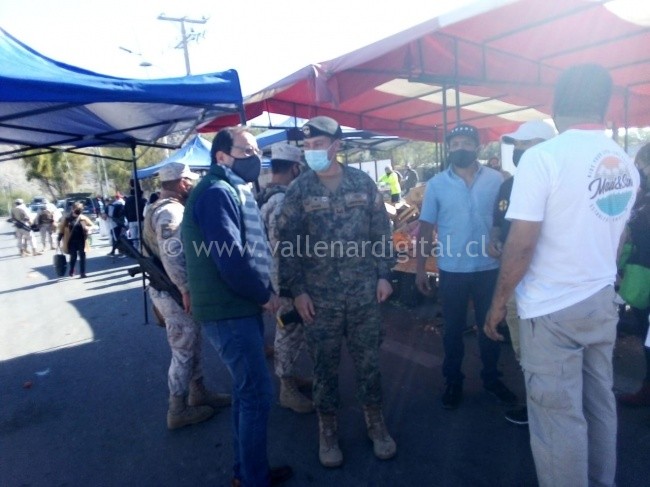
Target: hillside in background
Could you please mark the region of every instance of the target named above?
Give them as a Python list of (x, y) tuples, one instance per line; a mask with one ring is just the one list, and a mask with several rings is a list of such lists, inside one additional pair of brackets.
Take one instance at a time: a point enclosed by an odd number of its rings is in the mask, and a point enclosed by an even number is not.
[[(28, 181), (26, 177), (26, 167), (21, 159), (0, 162), (0, 215), (7, 215), (13, 203), (16, 198), (21, 198), (28, 202), (35, 196), (44, 196), (49, 200), (53, 200), (52, 195), (45, 191), (37, 181)], [(75, 192), (87, 192), (98, 193), (97, 175), (91, 171), (87, 171), (83, 176), (81, 183), (75, 187)]]

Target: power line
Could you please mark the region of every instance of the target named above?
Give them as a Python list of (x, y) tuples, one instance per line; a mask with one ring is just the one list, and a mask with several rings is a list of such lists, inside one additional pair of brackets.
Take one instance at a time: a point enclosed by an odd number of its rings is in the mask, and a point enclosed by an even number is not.
[(178, 18), (168, 17), (161, 13), (156, 19), (166, 21), (179, 22), (181, 27), (181, 36), (182, 34), (181, 42), (175, 48), (183, 47), (185, 64), (187, 76), (191, 75), (188, 47), (188, 41), (196, 40), (202, 35), (192, 31), (187, 35), (184, 23), (205, 24), (209, 18), (203, 17), (200, 19), (192, 19), (185, 17)]

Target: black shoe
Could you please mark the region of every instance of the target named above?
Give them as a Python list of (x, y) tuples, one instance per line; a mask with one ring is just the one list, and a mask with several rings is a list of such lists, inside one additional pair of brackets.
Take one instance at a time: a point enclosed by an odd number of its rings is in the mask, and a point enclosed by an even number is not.
[(447, 384), (444, 394), (442, 396), (441, 400), (443, 408), (452, 410), (458, 407), (462, 399), (462, 385), (458, 384)]
[(291, 467), (287, 466), (280, 466), (282, 467), (270, 468), (269, 473), (270, 484), (272, 487), (281, 484), (293, 476), (293, 471)]
[(514, 404), (517, 402), (517, 398), (515, 394), (510, 391), (500, 380), (496, 380), (493, 382), (484, 386), (486, 391), (496, 397), (501, 403), (506, 404)]
[(88, 276), (84, 273), (80, 275), (80, 279), (81, 277), (82, 279), (87, 277)]
[(510, 410), (505, 413), (505, 419), (510, 422), (514, 424), (523, 426), (528, 424), (528, 416), (526, 407), (523, 407), (511, 410)]

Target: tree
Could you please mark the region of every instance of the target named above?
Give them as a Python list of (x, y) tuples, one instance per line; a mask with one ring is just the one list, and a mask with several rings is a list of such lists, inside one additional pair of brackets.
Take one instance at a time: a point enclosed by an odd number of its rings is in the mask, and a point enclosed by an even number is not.
[[(132, 177), (133, 168), (132, 161), (132, 152), (130, 148), (97, 148), (98, 160), (103, 156), (105, 158), (102, 164), (106, 169), (106, 175), (108, 179), (112, 184), (115, 191), (119, 191), (128, 195), (130, 187), (129, 182)], [(137, 146), (136, 149), (136, 157), (138, 169), (148, 167), (161, 161), (169, 157), (164, 149)], [(141, 187), (146, 191), (154, 191), (153, 183), (150, 179), (141, 181)], [(109, 191), (108, 187), (105, 191)]]
[(85, 157), (83, 156), (56, 151), (49, 154), (44, 154), (25, 158), (24, 161), (26, 168), (26, 177), (28, 181), (36, 180), (45, 192), (49, 194), (54, 202), (67, 193), (74, 191), (76, 186), (83, 181), (85, 172), (89, 169), (89, 164)]

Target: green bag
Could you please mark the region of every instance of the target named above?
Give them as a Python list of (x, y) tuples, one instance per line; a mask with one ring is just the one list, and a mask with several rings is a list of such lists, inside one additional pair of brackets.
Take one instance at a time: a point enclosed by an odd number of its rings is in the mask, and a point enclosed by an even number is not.
[(624, 269), (632, 253), (634, 247), (632, 243), (626, 242), (628, 243), (624, 243), (619, 257), (617, 263), (617, 267), (620, 271)]
[(626, 264), (623, 277), (618, 293), (625, 301), (626, 303), (635, 308), (644, 310), (650, 306), (650, 268), (635, 264)]

